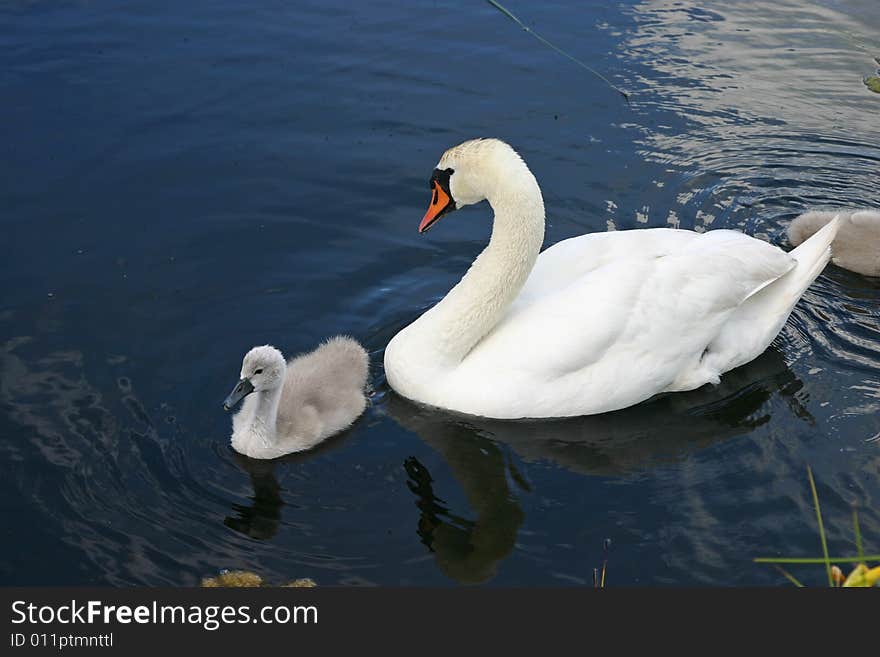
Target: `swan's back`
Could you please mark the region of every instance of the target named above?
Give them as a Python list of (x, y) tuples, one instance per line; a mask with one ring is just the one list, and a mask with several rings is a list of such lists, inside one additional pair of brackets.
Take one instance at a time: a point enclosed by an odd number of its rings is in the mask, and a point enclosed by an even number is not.
[(528, 281), (506, 315), (454, 370), (433, 380), (423, 396), (436, 395), (434, 404), (488, 417), (557, 417), (598, 413), (633, 405), (659, 392), (689, 390), (717, 380), (726, 371), (759, 355), (775, 337), (799, 296), (826, 264), (833, 226), (795, 255), (736, 231), (718, 230), (703, 234), (669, 229), (634, 230), (582, 236), (562, 242), (541, 253)]

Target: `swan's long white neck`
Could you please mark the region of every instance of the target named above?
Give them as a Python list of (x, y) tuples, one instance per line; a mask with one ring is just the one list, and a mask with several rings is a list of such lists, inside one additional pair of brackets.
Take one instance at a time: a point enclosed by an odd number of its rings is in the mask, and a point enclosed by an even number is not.
[(275, 442), (277, 434), (276, 422), (282, 391), (282, 385), (278, 387), (253, 393), (256, 397), (256, 406), (247, 426), (247, 431), (266, 445), (270, 445)]
[(494, 158), (484, 166), (480, 178), (483, 183), (486, 198), (495, 212), (491, 240), (458, 284), (435, 306), (412, 326), (427, 358), (432, 356), (436, 364), (446, 366), (461, 362), (472, 349), (498, 323), (525, 283), (534, 265), (544, 238), (544, 207), (539, 185), (523, 161), (511, 150), (500, 158)]

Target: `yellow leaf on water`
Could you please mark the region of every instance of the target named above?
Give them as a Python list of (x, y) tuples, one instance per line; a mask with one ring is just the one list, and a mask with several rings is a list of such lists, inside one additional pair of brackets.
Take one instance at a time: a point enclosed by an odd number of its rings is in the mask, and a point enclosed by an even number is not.
[[(202, 579), (201, 586), (210, 588), (223, 587), (248, 588), (253, 587), (260, 587), (265, 585), (262, 578), (257, 574), (252, 572), (240, 570), (234, 571), (223, 571), (216, 577), (207, 577)], [(284, 587), (316, 587), (317, 585), (311, 578), (299, 578), (282, 585)]]
[(262, 585), (262, 578), (258, 575), (254, 573), (246, 571), (226, 571), (221, 573), (216, 577), (207, 577), (202, 579), (201, 586), (210, 588), (219, 587), (258, 587)]
[(864, 564), (859, 564), (849, 575), (843, 585), (845, 587), (873, 587), (880, 579), (880, 566), (870, 569)]

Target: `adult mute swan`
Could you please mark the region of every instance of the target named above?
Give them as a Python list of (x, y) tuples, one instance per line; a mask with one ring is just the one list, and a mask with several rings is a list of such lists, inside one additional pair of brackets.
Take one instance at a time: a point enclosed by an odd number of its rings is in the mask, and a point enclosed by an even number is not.
[(432, 201), (418, 231), (424, 232), (446, 213), (487, 199), (495, 213), (491, 240), (458, 284), (442, 300), (394, 337), (386, 349), (384, 364), (388, 382), (401, 396), (436, 407), (488, 418), (548, 418), (595, 414), (628, 407), (659, 393), (691, 390), (708, 383), (718, 383), (722, 374), (761, 355), (781, 329), (796, 302), (827, 264), (839, 221), (833, 220), (790, 253), (736, 231), (718, 230), (705, 233), (673, 229), (647, 229), (590, 234), (564, 240), (539, 253), (544, 235), (544, 206), (539, 186), (525, 163), (510, 146), (496, 139), (477, 139), (444, 152), (431, 178)]
[(334, 337), (311, 352), (286, 362), (280, 351), (268, 345), (253, 348), (244, 357), (238, 382), (223, 404), (227, 412), (244, 399), (243, 408), (233, 418), (232, 447), (241, 454), (258, 459), (270, 459), (311, 448), (327, 438), (350, 426), (366, 407), (365, 389), (368, 370), (368, 355), (359, 343), (348, 337)]

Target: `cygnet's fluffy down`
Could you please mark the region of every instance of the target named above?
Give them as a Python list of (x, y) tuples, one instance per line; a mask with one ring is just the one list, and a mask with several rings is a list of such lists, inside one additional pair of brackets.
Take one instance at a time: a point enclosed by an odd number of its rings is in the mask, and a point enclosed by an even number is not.
[(233, 418), (232, 446), (237, 451), (252, 458), (269, 459), (308, 449), (350, 426), (363, 412), (367, 403), (365, 392), (369, 363), (367, 353), (359, 343), (347, 336), (330, 338), (312, 352), (294, 358), (287, 363), (279, 350), (269, 345), (254, 347), (244, 356), (240, 376), (240, 380), (224, 403), (224, 409), (229, 410), (244, 399), (242, 409)]
[(839, 214), (842, 220), (841, 226), (832, 244), (832, 262), (838, 266), (867, 276), (880, 277), (880, 210), (867, 210), (847, 209), (838, 211), (809, 211), (794, 219), (788, 229), (789, 241), (796, 247), (810, 237)]

